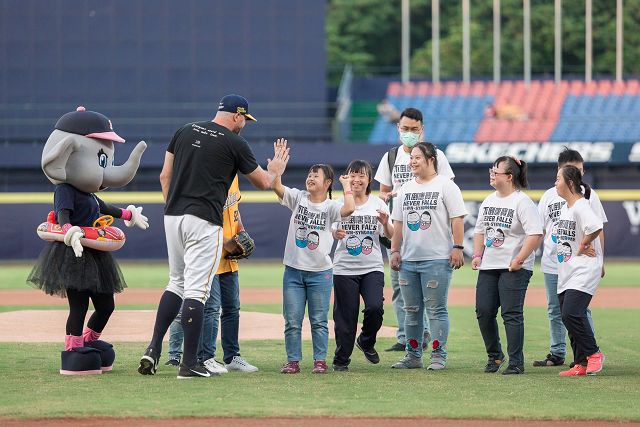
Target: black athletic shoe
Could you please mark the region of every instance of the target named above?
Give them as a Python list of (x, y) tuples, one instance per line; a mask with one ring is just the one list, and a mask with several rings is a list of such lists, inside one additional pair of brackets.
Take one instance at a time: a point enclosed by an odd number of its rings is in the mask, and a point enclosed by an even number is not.
[(493, 373), (498, 372), (498, 371), (504, 362), (504, 359), (489, 358), (485, 367), (484, 372), (487, 373)]
[(347, 372), (349, 369), (348, 365), (344, 365), (336, 364), (335, 363), (331, 366), (333, 367), (333, 371), (338, 372)]
[(146, 349), (144, 354), (140, 360), (140, 364), (138, 368), (138, 372), (143, 375), (154, 375), (156, 372), (160, 357), (160, 353), (150, 347)]
[(511, 375), (524, 374), (524, 367), (520, 367), (515, 365), (509, 365), (502, 373), (502, 375)]
[(171, 366), (178, 367), (180, 364), (180, 360), (178, 359), (168, 359), (165, 363), (164, 365), (167, 366)]
[(178, 379), (184, 379), (204, 377), (210, 377), (211, 373), (206, 369), (202, 363), (197, 363), (196, 365), (189, 367), (181, 364), (177, 378)]
[(386, 352), (397, 351), (405, 351), (406, 347), (405, 344), (403, 344), (396, 342), (394, 345), (389, 348), (385, 350)]
[(533, 366), (536, 367), (559, 366), (564, 365), (565, 361), (565, 359), (559, 356), (554, 355), (552, 354), (548, 354), (544, 360), (537, 360), (533, 362)]
[(380, 362), (380, 358), (378, 353), (377, 352), (373, 347), (368, 349), (365, 349), (365, 348), (361, 346), (361, 338), (362, 337), (358, 336), (356, 343), (357, 348), (359, 349), (363, 352), (365, 357), (369, 362), (373, 364), (377, 364)]

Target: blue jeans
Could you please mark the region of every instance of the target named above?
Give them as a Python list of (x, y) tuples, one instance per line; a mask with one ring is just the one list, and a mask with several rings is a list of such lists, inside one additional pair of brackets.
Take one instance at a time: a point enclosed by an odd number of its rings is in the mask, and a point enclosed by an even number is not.
[(300, 361), (302, 357), (302, 324), (305, 313), (305, 308), (308, 302), (308, 310), (311, 327), (314, 360), (326, 360), (328, 345), (328, 315), (332, 284), (333, 273), (332, 269), (316, 272), (303, 271), (285, 265), (283, 280), (283, 312), (285, 323), (285, 344), (288, 361)]
[[(405, 324), (405, 318), (404, 303), (399, 284), (399, 272), (392, 269), (390, 271), (390, 280), (392, 291), (392, 303), (398, 325), (396, 333), (397, 342), (403, 345), (406, 345)], [(424, 335), (429, 335), (429, 323), (427, 315), (425, 310), (424, 323)]]
[[(212, 283), (210, 296), (205, 303), (204, 312), (203, 327), (198, 348), (198, 360), (204, 361), (215, 356), (216, 348), (216, 339), (218, 334), (219, 318), (221, 319), (221, 341), (224, 354), (224, 363), (230, 363), (234, 356), (240, 356), (238, 339), (240, 306), (238, 272), (230, 272), (214, 276)], [(172, 323), (170, 329), (169, 347), (168, 358), (180, 360), (182, 353), (183, 333), (179, 314)], [(219, 315), (222, 308), (222, 316)]]
[[(548, 306), (548, 315), (550, 326), (550, 354), (564, 358), (566, 357), (566, 337), (567, 331), (563, 323), (561, 313), (560, 304), (557, 292), (558, 275), (554, 274), (544, 273), (544, 277)], [(595, 336), (595, 331), (591, 311), (588, 307), (587, 310), (587, 319)]]
[(452, 268), (447, 260), (439, 260), (413, 261), (402, 261), (399, 279), (400, 289), (404, 300), (405, 318), (405, 329), (407, 341), (406, 348), (408, 353), (416, 357), (422, 357), (422, 345), (423, 339), (425, 310), (429, 320), (433, 341), (437, 340), (439, 344), (432, 352), (431, 357), (446, 360), (447, 355), (446, 346), (450, 327), (447, 304), (448, 294), (452, 272)]

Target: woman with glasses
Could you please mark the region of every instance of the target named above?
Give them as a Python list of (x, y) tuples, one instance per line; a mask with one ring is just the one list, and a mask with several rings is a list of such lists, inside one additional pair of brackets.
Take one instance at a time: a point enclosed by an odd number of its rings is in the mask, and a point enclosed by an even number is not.
[(414, 178), (403, 185), (400, 189), (393, 209), (394, 231), (391, 248), (391, 268), (399, 272), (399, 284), (404, 302), (406, 343), (406, 355), (391, 367), (399, 369), (422, 368), (424, 313), (426, 309), (431, 329), (433, 348), (428, 369), (435, 370), (445, 369), (447, 357), (446, 347), (449, 331), (449, 319), (447, 305), (448, 291), (451, 279), (452, 270), (460, 268), (464, 263), (463, 253), (464, 217), (467, 213), (460, 189), (451, 179), (438, 175), (437, 154), (435, 146), (430, 143), (420, 143), (411, 150), (410, 165)]
[(524, 374), (524, 357), (523, 353), (524, 331), (524, 319), (523, 310), (526, 291), (532, 274), (535, 255), (534, 251), (538, 246), (542, 237), (542, 225), (535, 204), (522, 190), (528, 186), (526, 163), (513, 157), (502, 156), (497, 159), (489, 170), (490, 184), (496, 191), (487, 197), (480, 206), (475, 229), (472, 268), (479, 271), (476, 289), (476, 315), (488, 356), (485, 372), (493, 373), (499, 370), (504, 361), (497, 321), (497, 311), (500, 306), (506, 333), (509, 363), (503, 374)]

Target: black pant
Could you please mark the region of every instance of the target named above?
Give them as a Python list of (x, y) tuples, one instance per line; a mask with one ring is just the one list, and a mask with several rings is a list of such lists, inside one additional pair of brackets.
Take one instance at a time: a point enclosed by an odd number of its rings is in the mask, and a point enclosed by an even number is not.
[(587, 310), (593, 295), (577, 290), (569, 289), (558, 295), (562, 320), (568, 332), (572, 349), (574, 354), (574, 362), (585, 365), (587, 364), (587, 357), (599, 351), (592, 329), (588, 321)]
[(524, 341), (524, 318), (523, 311), (526, 292), (533, 271), (522, 269), (512, 272), (505, 269), (479, 270), (476, 289), (476, 314), (479, 326), (489, 358), (500, 359), (504, 358), (501, 346), (497, 321), (497, 311), (500, 306), (506, 333), (509, 364), (522, 368), (524, 367), (523, 345)]
[(355, 341), (361, 294), (364, 301), (365, 307), (363, 311), (364, 315), (360, 339), (361, 346), (366, 349), (373, 348), (376, 342), (376, 334), (382, 325), (383, 317), (383, 301), (384, 273), (377, 271), (365, 274), (349, 276), (343, 275), (334, 275), (333, 279), (334, 289), (334, 297), (333, 316), (335, 327), (336, 350), (333, 364), (345, 365), (349, 364)]

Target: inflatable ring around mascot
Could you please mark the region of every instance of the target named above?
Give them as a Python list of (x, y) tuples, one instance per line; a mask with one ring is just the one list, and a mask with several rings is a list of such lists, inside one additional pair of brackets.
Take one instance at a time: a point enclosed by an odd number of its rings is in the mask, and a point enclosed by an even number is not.
[[(85, 235), (80, 240), (81, 246), (103, 251), (114, 251), (122, 248), (126, 240), (125, 234), (119, 228), (110, 226), (114, 220), (112, 216), (104, 215), (95, 220), (92, 227), (80, 227)], [(46, 241), (56, 241), (63, 242), (65, 234), (59, 224), (55, 223), (55, 218), (53, 211), (49, 213), (46, 223), (44, 222), (37, 227), (37, 233), (40, 238)]]

